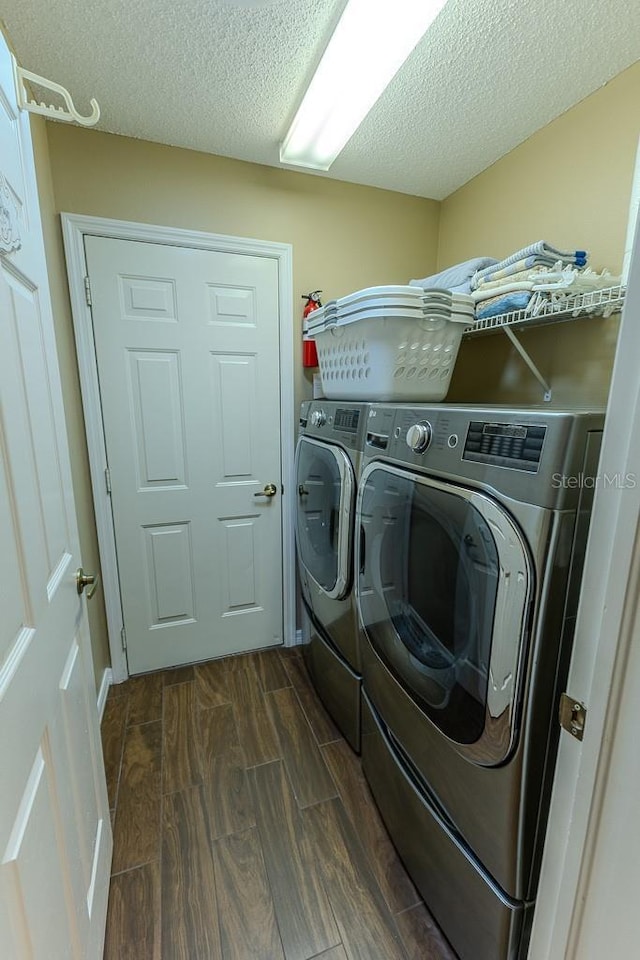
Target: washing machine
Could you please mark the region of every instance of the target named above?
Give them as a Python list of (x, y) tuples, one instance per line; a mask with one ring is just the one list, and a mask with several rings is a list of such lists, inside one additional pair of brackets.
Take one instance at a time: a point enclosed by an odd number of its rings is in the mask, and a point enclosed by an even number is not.
[(303, 635), (306, 662), (314, 685), (327, 710), (354, 750), (360, 751), (360, 704), (361, 666), (353, 574), (355, 507), (357, 481), (367, 420), (368, 404), (321, 400), (302, 404), (295, 466), (297, 490), (296, 539), (299, 578), (304, 607)]
[(363, 702), (363, 768), (388, 829), (419, 891), (461, 960), (513, 960), (525, 958), (533, 913), (559, 733), (558, 708), (568, 669), (604, 418), (602, 413), (441, 405), (414, 407), (373, 405), (369, 411), (356, 514), (356, 599), (362, 626)]

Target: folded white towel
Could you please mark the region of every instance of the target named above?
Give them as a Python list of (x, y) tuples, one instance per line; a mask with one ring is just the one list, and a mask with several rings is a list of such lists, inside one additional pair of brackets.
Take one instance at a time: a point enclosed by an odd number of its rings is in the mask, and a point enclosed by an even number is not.
[[(506, 284), (516, 284), (522, 282), (535, 282), (537, 278), (546, 277), (550, 271), (550, 267), (538, 266), (528, 270), (520, 271), (497, 279), (485, 280), (478, 284), (474, 292), (482, 291), (499, 288)], [(562, 265), (560, 264), (560, 270)]]

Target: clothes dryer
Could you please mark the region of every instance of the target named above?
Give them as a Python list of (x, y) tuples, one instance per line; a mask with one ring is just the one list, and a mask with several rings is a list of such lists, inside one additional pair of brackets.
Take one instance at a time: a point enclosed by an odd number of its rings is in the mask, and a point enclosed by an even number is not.
[(311, 677), (318, 693), (330, 714), (352, 747), (360, 752), (360, 701), (361, 665), (353, 580), (355, 501), (368, 405), (364, 404), (321, 400), (304, 403), (301, 410), (299, 438), (296, 453), (297, 510), (296, 523), (296, 539), (299, 575), (305, 612), (305, 654)]
[(413, 408), (373, 405), (370, 410), (357, 506), (357, 601), (362, 625), (363, 691), (363, 761), (365, 773), (392, 837), (417, 886), (461, 960), (514, 960), (525, 956), (539, 872), (559, 731), (558, 706), (568, 668), (604, 415), (537, 409), (480, 408), (443, 405)]

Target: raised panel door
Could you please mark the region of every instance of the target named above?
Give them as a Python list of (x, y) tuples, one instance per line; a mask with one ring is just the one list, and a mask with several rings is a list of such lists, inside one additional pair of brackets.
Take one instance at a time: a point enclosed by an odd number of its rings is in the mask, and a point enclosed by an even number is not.
[[(135, 673), (282, 643), (282, 578), (278, 269), (275, 259), (89, 236), (85, 244), (92, 295), (92, 315), (112, 496), (112, 507), (129, 669)], [(266, 484), (275, 484), (275, 497), (261, 496)]]

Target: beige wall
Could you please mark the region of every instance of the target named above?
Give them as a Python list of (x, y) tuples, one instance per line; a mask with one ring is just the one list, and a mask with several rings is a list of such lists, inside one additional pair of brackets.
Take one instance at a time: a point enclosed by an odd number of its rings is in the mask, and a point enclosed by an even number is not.
[[(294, 310), (299, 317), (303, 306), (300, 295), (314, 288), (323, 288), (325, 298), (339, 296), (370, 284), (407, 281), (413, 275), (424, 275), (436, 268), (439, 204), (433, 201), (276, 169), (54, 123), (35, 122), (34, 131), (48, 263), (50, 268), (58, 346), (62, 371), (84, 563), (87, 568), (97, 567), (97, 548), (70, 311), (57, 213), (64, 211), (291, 243), (294, 261)], [(102, 600), (92, 608), (92, 635), (97, 675), (109, 659)], [(310, 391), (298, 358), (296, 364), (296, 405)], [(292, 346), (297, 359), (301, 352), (297, 340)]]
[[(32, 115), (31, 125), (48, 270), (68, 436), (71, 454), (72, 478), (79, 529), (82, 563), (86, 571), (99, 570), (99, 560), (81, 401), (73, 331), (70, 321), (70, 309), (61, 236), (55, 206), (45, 120)], [(88, 610), (96, 684), (99, 688), (104, 669), (110, 662), (108, 638), (103, 596), (101, 589), (87, 605)]]
[[(291, 243), (294, 260), (294, 311), (302, 310), (301, 294), (320, 287), (326, 300), (375, 283), (403, 282), (436, 267), (439, 206), (438, 202), (157, 144), (48, 122), (49, 151), (57, 210)], [(296, 366), (296, 402), (309, 392), (299, 362)]]
[[(479, 254), (500, 257), (535, 240), (544, 239), (564, 249), (583, 245), (591, 252), (591, 265), (598, 269), (607, 268), (618, 274), (621, 270), (635, 154), (640, 130), (640, 63), (635, 64), (447, 198), (441, 208), (438, 261), (441, 268)], [(522, 338), (553, 387), (553, 405), (586, 405), (606, 402), (616, 340), (618, 317), (607, 320), (584, 320), (530, 331)], [(502, 402), (538, 402), (542, 395), (502, 333), (464, 342), (447, 400)]]

